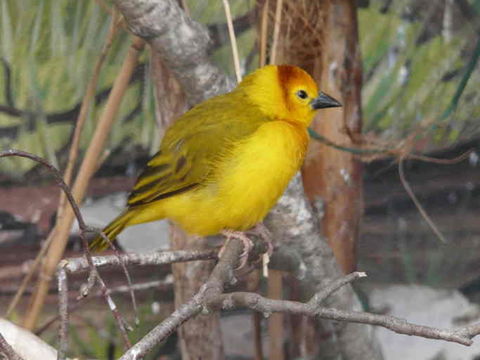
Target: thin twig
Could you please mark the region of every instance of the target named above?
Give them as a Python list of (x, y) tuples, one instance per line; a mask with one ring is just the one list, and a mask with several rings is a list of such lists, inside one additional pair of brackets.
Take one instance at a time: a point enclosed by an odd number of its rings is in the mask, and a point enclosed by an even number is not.
[(403, 163), (405, 158), (401, 157), (399, 161), (398, 166), (399, 176), (402, 184), (408, 194), (422, 216), (431, 229), (441, 242), (447, 243), (447, 240), (439, 230), (419, 201), (405, 177)]
[(68, 348), (68, 323), (69, 319), (68, 304), (68, 288), (67, 275), (65, 271), (62, 266), (59, 266), (57, 273), (58, 288), (59, 296), (59, 312), (60, 318), (59, 341), (59, 347), (58, 351), (57, 360), (62, 360), (66, 359), (66, 355)]
[(238, 239), (231, 239), (225, 246), (222, 256), (212, 272), (209, 278), (196, 295), (188, 302), (182, 305), (163, 321), (153, 329), (138, 342), (129, 349), (119, 360), (134, 360), (142, 357), (148, 353), (153, 347), (164, 340), (186, 321), (194, 317), (203, 311), (207, 313), (209, 309), (205, 307), (206, 299), (215, 298), (224, 291), (224, 285), (236, 282), (233, 273), (243, 249), (243, 245)]
[[(110, 289), (109, 290), (110, 295), (114, 294), (118, 294), (129, 293), (131, 290), (136, 291), (143, 291), (150, 290), (154, 289), (164, 291), (171, 290), (172, 288), (173, 280), (171, 276), (167, 276), (164, 280), (158, 280), (150, 281), (143, 283), (133, 284), (130, 286), (121, 285)], [(69, 313), (70, 315), (77, 310), (84, 304), (95, 299), (95, 297), (104, 297), (101, 291), (97, 291), (94, 295), (87, 298), (83, 297), (77, 300), (73, 305), (69, 305)], [(56, 314), (49, 319), (37, 329), (35, 331), (35, 335), (39, 336), (53, 324), (61, 318), (61, 314)]]
[[(82, 201), (86, 191), (87, 186), (97, 167), (99, 154), (101, 153), (124, 94), (128, 86), (132, 74), (136, 66), (139, 54), (144, 45), (143, 39), (134, 38), (124, 61), (119, 75), (115, 80), (104, 109), (101, 115), (94, 133), (83, 160), (75, 182), (71, 189), (75, 200)], [(55, 227), (55, 237), (45, 259), (33, 298), (23, 324), (28, 329), (33, 329), (45, 301), (46, 295), (48, 291), (50, 281), (56, 270), (64, 251), (75, 215), (69, 208), (66, 208), (63, 214), (62, 219)]]
[(471, 149), (454, 158), (450, 159), (446, 159), (436, 158), (428, 156), (417, 154), (408, 154), (408, 158), (414, 159), (420, 161), (447, 165), (456, 164), (468, 158), (470, 154), (475, 150)]
[(266, 65), (267, 48), (268, 28), (268, 16), (269, 4), (269, 0), (266, 0), (262, 8), (261, 17), (261, 24), (259, 37), (260, 37), (259, 61), (259, 66), (262, 67)]
[(320, 306), (320, 302), (335, 291), (359, 278), (364, 277), (365, 273), (357, 272), (338, 279), (314, 295), (309, 302), (303, 303), (295, 301), (279, 300), (266, 298), (256, 293), (244, 292), (223, 293), (224, 286), (233, 280), (233, 270), (242, 249), (241, 243), (235, 240), (228, 243), (222, 256), (209, 279), (189, 302), (185, 303), (124, 354), (119, 360), (134, 360), (145, 355), (157, 344), (164, 340), (186, 321), (202, 312), (247, 308), (268, 315), (279, 312), (302, 315), (330, 320), (341, 321), (381, 326), (400, 334), (411, 335), (433, 339), (439, 339), (468, 346), (472, 344), (472, 338), (480, 333), (480, 323), (454, 329), (443, 329), (410, 323), (405, 320), (392, 316), (374, 314), (365, 312), (347, 311)]
[(336, 281), (333, 281), (323, 289), (313, 296), (310, 301), (310, 305), (313, 306), (319, 305), (332, 294), (342, 287), (349, 283), (350, 283), (359, 278), (365, 277), (367, 276), (365, 272), (354, 272), (343, 277)]
[(100, 234), (102, 238), (106, 241), (113, 250), (116, 256), (120, 261), (122, 269), (127, 281), (127, 286), (131, 288), (130, 293), (129, 291), (132, 304), (134, 314), (135, 322), (138, 326), (139, 320), (138, 313), (138, 309), (134, 292), (132, 288), (132, 281), (129, 271), (128, 273), (127, 265), (124, 260), (120, 258), (121, 255), (118, 249), (111, 240), (107, 237), (103, 231), (93, 231), (96, 233)]
[(276, 300), (265, 298), (255, 293), (243, 292), (234, 292), (236, 293), (223, 294), (216, 299), (216, 305), (225, 310), (230, 310), (240, 308), (248, 308), (266, 314), (270, 314), (276, 312), (283, 312), (321, 318), (331, 320), (367, 324), (380, 326), (393, 331), (399, 334), (412, 335), (426, 338), (443, 340), (457, 343), (468, 346), (473, 343), (471, 338), (479, 334), (480, 330), (480, 324), (476, 324), (468, 327), (453, 329), (443, 329), (409, 323), (406, 320), (391, 316), (374, 314), (363, 312), (347, 311), (331, 308), (310, 306), (310, 303), (303, 303), (294, 301), (280, 300)]
[(238, 50), (235, 33), (233, 25), (232, 19), (229, 2), (228, 0), (223, 0), (223, 3), (225, 11), (227, 22), (230, 40), (231, 44), (233, 60), (235, 69), (236, 78), (238, 83), (240, 83), (242, 78), (241, 75), (239, 57)]
[(27, 158), (41, 164), (48, 169), (50, 173), (52, 173), (57, 184), (65, 193), (68, 200), (72, 208), (73, 213), (77, 219), (79, 226), (80, 230), (86, 230), (87, 228), (79, 209), (68, 185), (64, 181), (60, 172), (52, 165), (44, 159), (38, 156), (21, 150), (10, 149), (8, 150), (0, 152), (0, 158), (7, 157), (20, 157)]
[(283, 0), (277, 0), (276, 7), (274, 23), (274, 27), (273, 40), (270, 59), (270, 63), (272, 64), (276, 64), (278, 49), (279, 36), (280, 32), (280, 28), (282, 17)]
[(68, 185), (64, 181), (59, 171), (46, 160), (30, 153), (18, 150), (11, 150), (0, 152), (0, 158), (15, 156), (27, 158), (37, 162), (46, 167), (53, 175), (59, 187), (64, 191), (69, 202), (72, 210), (77, 220), (80, 231), (80, 236), (84, 249), (85, 257), (90, 269), (90, 274), (89, 279), (92, 279), (91, 284), (96, 280), (100, 284), (101, 290), (104, 295), (106, 301), (110, 308), (125, 342), (127, 348), (131, 346), (125, 327), (126, 322), (118, 311), (117, 307), (108, 293), (108, 290), (103, 280), (100, 276), (94, 264), (88, 247), (88, 243), (85, 234), (90, 230), (85, 223), (78, 206)]
[[(142, 253), (128, 253), (119, 255), (93, 256), (92, 261), (95, 267), (99, 269), (110, 267), (120, 267), (123, 262), (129, 266), (135, 266), (158, 265), (170, 264), (178, 262), (194, 261), (199, 260), (215, 260), (217, 257), (217, 250), (178, 250), (176, 251), (162, 251), (158, 252), (141, 254)], [(65, 260), (64, 270), (69, 274), (84, 272), (91, 270), (87, 261), (84, 257), (79, 257), (77, 258), (70, 258)]]

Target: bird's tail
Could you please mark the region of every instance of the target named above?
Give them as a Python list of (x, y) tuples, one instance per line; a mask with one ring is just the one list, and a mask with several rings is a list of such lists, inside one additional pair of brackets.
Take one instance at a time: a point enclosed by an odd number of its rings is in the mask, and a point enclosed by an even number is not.
[[(107, 236), (112, 243), (113, 243), (116, 237), (128, 224), (131, 219), (135, 214), (134, 211), (129, 211), (127, 210), (112, 221), (108, 226), (103, 229), (103, 233)], [(109, 244), (102, 236), (98, 235), (93, 238), (89, 245), (89, 249), (94, 252), (99, 252), (109, 248)]]

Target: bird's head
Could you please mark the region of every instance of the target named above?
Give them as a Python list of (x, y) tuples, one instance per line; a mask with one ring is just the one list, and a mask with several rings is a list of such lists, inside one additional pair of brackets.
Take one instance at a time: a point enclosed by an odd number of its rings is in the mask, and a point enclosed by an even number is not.
[(310, 124), (316, 111), (323, 108), (334, 107), (338, 107), (342, 105), (333, 98), (319, 91), (315, 82), (309, 74), (300, 68), (292, 65), (268, 65), (257, 70), (244, 78), (244, 79), (239, 85), (239, 89), (243, 90), (250, 101), (256, 105), (266, 114), (273, 117), (303, 123), (306, 127)]

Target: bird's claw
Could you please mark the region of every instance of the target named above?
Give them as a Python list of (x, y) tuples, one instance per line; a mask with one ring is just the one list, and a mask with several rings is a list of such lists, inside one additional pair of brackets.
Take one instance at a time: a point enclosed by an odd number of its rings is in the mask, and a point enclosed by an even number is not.
[(260, 222), (247, 232), (250, 234), (259, 236), (266, 244), (267, 248), (267, 253), (269, 257), (273, 254), (274, 248), (274, 246), (272, 242), (272, 235), (271, 233), (265, 225), (261, 222)]
[(234, 238), (243, 242), (244, 249), (240, 256), (239, 261), (239, 266), (234, 270), (239, 270), (245, 267), (247, 263), (249, 254), (252, 249), (254, 245), (253, 243), (244, 232), (229, 230), (223, 230), (221, 233), (226, 236), (227, 240), (219, 252), (219, 257), (221, 257), (223, 253), (225, 247), (228, 243), (230, 239)]

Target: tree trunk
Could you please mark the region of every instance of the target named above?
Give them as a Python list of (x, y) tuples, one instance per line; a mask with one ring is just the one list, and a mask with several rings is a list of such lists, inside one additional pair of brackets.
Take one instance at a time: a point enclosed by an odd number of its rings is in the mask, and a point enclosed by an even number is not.
[[(326, 110), (322, 115), (323, 119), (317, 120), (312, 128), (335, 143), (351, 146), (360, 141), (362, 124), (361, 115), (361, 65), (356, 7), (355, 0), (322, 1), (325, 7), (323, 14), (327, 14), (323, 36), (322, 62), (320, 84), (325, 91), (340, 100), (344, 106), (340, 109)], [(324, 203), (323, 231), (343, 271), (348, 274), (356, 269), (356, 244), (363, 207), (362, 188), (362, 166), (360, 160), (355, 158), (353, 154), (335, 149), (330, 146), (316, 142), (313, 151), (319, 154), (306, 163), (303, 173), (304, 186), (310, 199), (314, 200), (319, 196)]]
[[(181, 351), (183, 360), (210, 359), (215, 360), (223, 359), (223, 348), (220, 329), (220, 317), (218, 312), (208, 316), (197, 316), (186, 323), (178, 330)], [(152, 74), (155, 85), (155, 94), (157, 99), (156, 118), (161, 131), (185, 110), (185, 97), (176, 79), (156, 53), (151, 56)], [(213, 262), (203, 261), (199, 262), (189, 262), (173, 264), (172, 269), (174, 280), (175, 308), (188, 301), (198, 291), (200, 287), (207, 279), (213, 268)], [(207, 247), (206, 239), (193, 238), (188, 236), (172, 224), (171, 229), (171, 247), (174, 251), (178, 249), (201, 248)]]
[[(330, 248), (325, 239), (318, 235), (320, 231), (320, 224), (304, 195), (301, 181), (299, 175), (291, 183), (277, 205), (267, 217), (266, 225), (272, 230), (273, 237), (284, 253), (289, 253), (288, 258), (300, 260), (298, 277), (303, 295), (303, 300), (310, 298), (314, 293), (322, 289), (334, 279), (338, 279), (342, 274)], [(311, 349), (320, 353), (308, 353), (306, 357), (318, 359), (369, 360), (379, 360), (383, 359), (376, 342), (372, 327), (367, 325), (350, 323), (340, 323), (329, 321), (320, 321), (322, 329), (312, 338), (317, 343), (305, 344), (304, 348)], [(361, 311), (361, 306), (351, 286), (347, 285), (326, 298), (325, 305), (340, 309)], [(309, 334), (312, 330), (311, 325), (304, 332)], [(320, 345), (316, 346), (320, 340)]]
[[(290, 1), (285, 2), (281, 39), (282, 46), (278, 51), (279, 62), (295, 64), (310, 72), (320, 85), (321, 90), (341, 101), (344, 107), (340, 108), (322, 110), (312, 125), (313, 129), (335, 143), (350, 146), (358, 141), (361, 135), (361, 68), (356, 7), (354, 0), (328, 0), (305, 2)], [(351, 153), (344, 152), (317, 141), (312, 141), (309, 153), (302, 172), (305, 190), (317, 214), (321, 217), (323, 234), (332, 248), (338, 262), (345, 273), (353, 272), (356, 267), (356, 242), (362, 210), (362, 187), (361, 164)]]
[[(361, 137), (361, 62), (359, 48), (356, 6), (354, 0), (328, 0), (303, 2), (284, 0), (276, 59), (277, 63), (293, 64), (301, 67), (313, 75), (321, 90), (341, 101), (343, 108), (322, 110), (312, 125), (313, 129), (333, 142), (349, 146)], [(303, 255), (304, 261), (313, 274), (317, 271), (319, 276), (330, 278), (339, 277), (340, 273), (329, 257), (324, 240), (326, 238), (338, 264), (344, 273), (350, 273), (356, 269), (356, 243), (362, 211), (362, 187), (361, 164), (352, 154), (340, 151), (317, 141), (312, 141), (302, 173), (304, 188), (314, 212), (320, 222), (318, 229), (325, 236), (303, 241), (303, 245), (295, 244)], [(305, 321), (295, 325), (298, 331), (311, 335), (295, 344), (297, 352), (301, 352), (303, 356), (319, 356), (323, 359), (339, 357), (346, 359), (377, 359), (382, 357), (375, 348), (375, 342), (366, 332), (367, 327), (349, 324), (342, 328), (331, 323), (322, 321), (319, 326), (312, 321)], [(359, 306), (358, 300), (350, 287), (335, 295), (331, 300), (335, 305), (346, 309)], [(315, 278), (308, 284), (310, 292), (312, 286), (318, 289), (325, 285), (325, 281)], [(364, 344), (351, 342), (363, 331)], [(270, 5), (270, 14), (274, 14), (278, 1)], [(311, 259), (308, 252), (316, 253), (317, 259)], [(283, 241), (288, 243), (292, 241), (287, 236)], [(278, 22), (278, 16), (270, 22)], [(317, 263), (323, 256), (323, 263)], [(322, 339), (321, 345), (317, 339)]]

